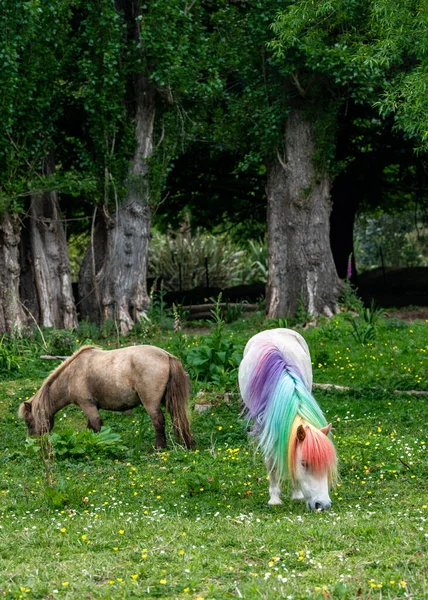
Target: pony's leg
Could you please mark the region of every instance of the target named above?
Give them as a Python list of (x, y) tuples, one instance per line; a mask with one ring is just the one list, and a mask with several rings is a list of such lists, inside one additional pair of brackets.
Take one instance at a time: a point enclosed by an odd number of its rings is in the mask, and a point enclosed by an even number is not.
[(162, 411), (159, 406), (155, 407), (145, 405), (146, 410), (150, 417), (154, 428), (156, 436), (156, 448), (161, 449), (166, 448), (165, 424), (165, 420), (164, 415)]
[(296, 488), (295, 487), (292, 491), (292, 499), (295, 500), (303, 500), (305, 499), (303, 493), (300, 489)]
[(281, 497), (281, 490), (278, 475), (275, 469), (272, 469), (272, 462), (269, 458), (266, 462), (266, 467), (268, 471), (269, 475), (269, 490), (270, 498), (268, 502), (269, 505), (278, 505), (282, 504)]
[(87, 428), (91, 429), (95, 432), (99, 432), (103, 424), (102, 420), (99, 413), (98, 408), (91, 402), (87, 402), (78, 404), (87, 417)]

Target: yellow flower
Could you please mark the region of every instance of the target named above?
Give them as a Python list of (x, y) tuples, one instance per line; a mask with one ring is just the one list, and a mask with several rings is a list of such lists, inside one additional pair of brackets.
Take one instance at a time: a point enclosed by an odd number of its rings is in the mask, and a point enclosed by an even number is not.
[(68, 530), (64, 527), (63, 527), (60, 529), (61, 533), (64, 533)]
[(164, 579), (161, 579), (160, 582), (160, 584), (164, 585), (168, 582)]
[(191, 590), (189, 589), (191, 588), (187, 587), (183, 589), (184, 593), (187, 593)]
[(179, 555), (184, 555), (185, 553), (185, 551), (184, 550), (180, 550), (179, 553)]
[(399, 584), (402, 588), (405, 588), (407, 586), (407, 582), (403, 580), (401, 580), (400, 579)]
[(69, 584), (69, 582), (67, 581), (63, 582), (62, 581), (62, 586), (67, 587)]
[(124, 534), (124, 530), (120, 529), (122, 530), (119, 530), (119, 534), (122, 535)]
[(135, 574), (131, 575), (131, 577), (134, 581), (135, 580), (137, 579), (139, 575), (138, 574)]
[(84, 533), (81, 537), (81, 538), (84, 542), (87, 538), (87, 537)]

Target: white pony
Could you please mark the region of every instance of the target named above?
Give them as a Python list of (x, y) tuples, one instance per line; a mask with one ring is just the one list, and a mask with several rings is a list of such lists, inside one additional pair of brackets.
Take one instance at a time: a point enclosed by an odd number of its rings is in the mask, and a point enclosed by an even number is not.
[(260, 332), (252, 337), (246, 345), (243, 359), (239, 368), (239, 387), (245, 406), (244, 414), (252, 423), (252, 432), (264, 457), (269, 475), (270, 505), (281, 504), (281, 483), (287, 477), (291, 479), (293, 488), (292, 499), (305, 499), (308, 509), (322, 511), (330, 508), (329, 486), (337, 481), (337, 456), (330, 438), (331, 427), (311, 393), (312, 383), (312, 370), (309, 349), (303, 337), (293, 330), (279, 328)]

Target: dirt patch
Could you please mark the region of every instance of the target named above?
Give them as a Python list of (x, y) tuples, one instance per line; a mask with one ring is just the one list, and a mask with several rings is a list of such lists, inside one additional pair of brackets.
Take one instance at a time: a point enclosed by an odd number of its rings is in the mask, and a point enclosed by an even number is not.
[(388, 318), (396, 318), (407, 322), (412, 321), (419, 319), (421, 320), (428, 321), (428, 307), (426, 308), (422, 308), (405, 310), (389, 311), (385, 313)]

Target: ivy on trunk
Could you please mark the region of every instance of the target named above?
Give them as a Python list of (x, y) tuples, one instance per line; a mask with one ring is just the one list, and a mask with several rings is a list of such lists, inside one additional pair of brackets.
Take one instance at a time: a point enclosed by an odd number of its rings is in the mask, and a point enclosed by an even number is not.
[(90, 246), (83, 261), (79, 276), (80, 310), (82, 317), (87, 317), (92, 321), (101, 323), (107, 318), (118, 322), (122, 333), (125, 334), (146, 315), (149, 304), (146, 281), (147, 273), (147, 263), (151, 217), (150, 201), (149, 170), (148, 160), (153, 153), (153, 129), (156, 109), (155, 102), (155, 90), (141, 73), (136, 80), (135, 88), (136, 104), (135, 130), (136, 146), (128, 177), (126, 199), (121, 205), (117, 204), (115, 215), (110, 216), (106, 204), (99, 220)]

